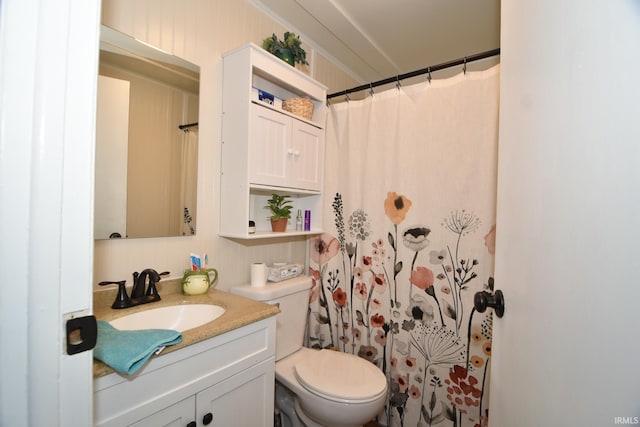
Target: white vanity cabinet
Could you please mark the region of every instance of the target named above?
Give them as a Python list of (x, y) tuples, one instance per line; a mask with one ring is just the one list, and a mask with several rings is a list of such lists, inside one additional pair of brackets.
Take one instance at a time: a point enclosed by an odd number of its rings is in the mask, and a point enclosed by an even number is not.
[(275, 317), (271, 317), (181, 349), (154, 359), (133, 378), (125, 378), (115, 373), (94, 380), (94, 420), (96, 426), (166, 426), (197, 427), (209, 425), (214, 426), (273, 426), (275, 354)]
[[(328, 108), (326, 104), (326, 87), (295, 68), (252, 43), (223, 55), (223, 98), (220, 209), (220, 236), (247, 239), (317, 234), (322, 232), (322, 193), (324, 162), (324, 130)], [(291, 195), (294, 207), (292, 218), (285, 233), (272, 233), (265, 204), (273, 193)], [(310, 120), (304, 119), (282, 109), (282, 101), (290, 98), (308, 98), (314, 103), (314, 111)], [(295, 217), (298, 210), (311, 210), (311, 231), (295, 231)], [(255, 223), (256, 233), (248, 233), (249, 220)], [(265, 92), (274, 99), (260, 99), (259, 92)]]

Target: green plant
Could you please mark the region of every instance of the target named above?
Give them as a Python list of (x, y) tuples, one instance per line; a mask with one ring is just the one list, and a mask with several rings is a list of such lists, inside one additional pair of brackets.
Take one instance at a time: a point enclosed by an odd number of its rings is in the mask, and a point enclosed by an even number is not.
[(273, 194), (271, 198), (267, 200), (267, 205), (264, 207), (272, 212), (270, 217), (272, 221), (276, 221), (282, 218), (291, 218), (291, 211), (293, 208), (289, 196), (283, 195)]
[(303, 65), (308, 65), (306, 58), (306, 51), (301, 46), (301, 40), (294, 32), (284, 32), (284, 40), (279, 40), (275, 33), (270, 37), (268, 37), (263, 40), (262, 47), (269, 52), (282, 59), (286, 51), (289, 51), (295, 63), (299, 63)]

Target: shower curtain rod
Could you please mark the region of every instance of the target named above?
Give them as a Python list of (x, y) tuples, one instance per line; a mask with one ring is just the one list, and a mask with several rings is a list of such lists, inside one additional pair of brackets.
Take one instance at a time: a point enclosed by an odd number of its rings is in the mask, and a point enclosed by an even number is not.
[(189, 128), (193, 127), (198, 126), (198, 122), (193, 122), (195, 123), (183, 124), (178, 126), (180, 130), (186, 130)]
[(357, 92), (388, 84), (395, 83), (399, 84), (400, 80), (403, 80), (425, 74), (429, 74), (433, 72), (460, 65), (464, 65), (464, 70), (466, 73), (466, 64), (472, 62), (498, 55), (500, 54), (500, 48), (491, 50), (465, 57), (432, 66), (392, 77), (351, 88), (346, 90), (327, 95), (327, 100), (339, 96), (345, 96), (351, 93)]

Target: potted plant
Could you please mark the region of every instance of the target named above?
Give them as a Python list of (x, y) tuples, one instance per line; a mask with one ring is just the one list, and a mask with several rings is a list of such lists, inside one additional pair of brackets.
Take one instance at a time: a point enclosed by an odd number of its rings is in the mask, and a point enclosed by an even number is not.
[(293, 208), (289, 196), (285, 195), (272, 194), (271, 198), (267, 200), (267, 204), (265, 208), (270, 210), (271, 214), (270, 218), (273, 232), (282, 232), (286, 230), (288, 219), (291, 218), (291, 211)]
[(297, 63), (304, 65), (308, 65), (306, 58), (306, 52), (301, 46), (301, 40), (294, 32), (284, 32), (284, 40), (279, 40), (275, 33), (263, 40), (262, 47), (266, 50), (293, 66)]

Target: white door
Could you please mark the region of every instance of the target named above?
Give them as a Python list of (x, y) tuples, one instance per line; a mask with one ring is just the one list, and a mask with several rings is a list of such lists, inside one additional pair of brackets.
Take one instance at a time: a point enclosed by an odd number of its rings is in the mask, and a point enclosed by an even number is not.
[(324, 148), (323, 130), (308, 124), (304, 122), (292, 119), (292, 141), (291, 148), (289, 152), (289, 174), (290, 178), (288, 185), (293, 188), (297, 188), (315, 191), (321, 191), (322, 187)]
[(640, 248), (640, 77), (640, 2), (629, 0), (612, 2), (600, 1), (502, 0), (501, 99), (496, 264), (496, 287), (504, 291), (506, 307), (504, 317), (494, 321), (490, 427), (586, 426), (597, 427), (640, 423)]
[(196, 425), (195, 416), (195, 404), (196, 400), (195, 396), (192, 396), (167, 407), (137, 422), (129, 425), (132, 427), (156, 427), (160, 426), (167, 427), (187, 427)]
[(285, 115), (261, 106), (251, 103), (251, 107), (249, 138), (249, 181), (253, 184), (277, 186), (286, 186), (287, 182), (288, 153), (291, 143), (291, 118)]
[(0, 379), (0, 425), (86, 426), (91, 424), (92, 351), (71, 355), (66, 355), (65, 315), (87, 315), (91, 312), (93, 239), (92, 209), (93, 201), (93, 153), (95, 133), (95, 95), (100, 6), (100, 1), (41, 1), (5, 0), (0, 3), (0, 148), (0, 279), (3, 288), (0, 303)]
[(275, 375), (273, 369), (273, 359), (269, 359), (234, 375), (196, 394), (196, 418), (199, 425), (251, 427), (273, 427), (274, 399), (274, 389)]

